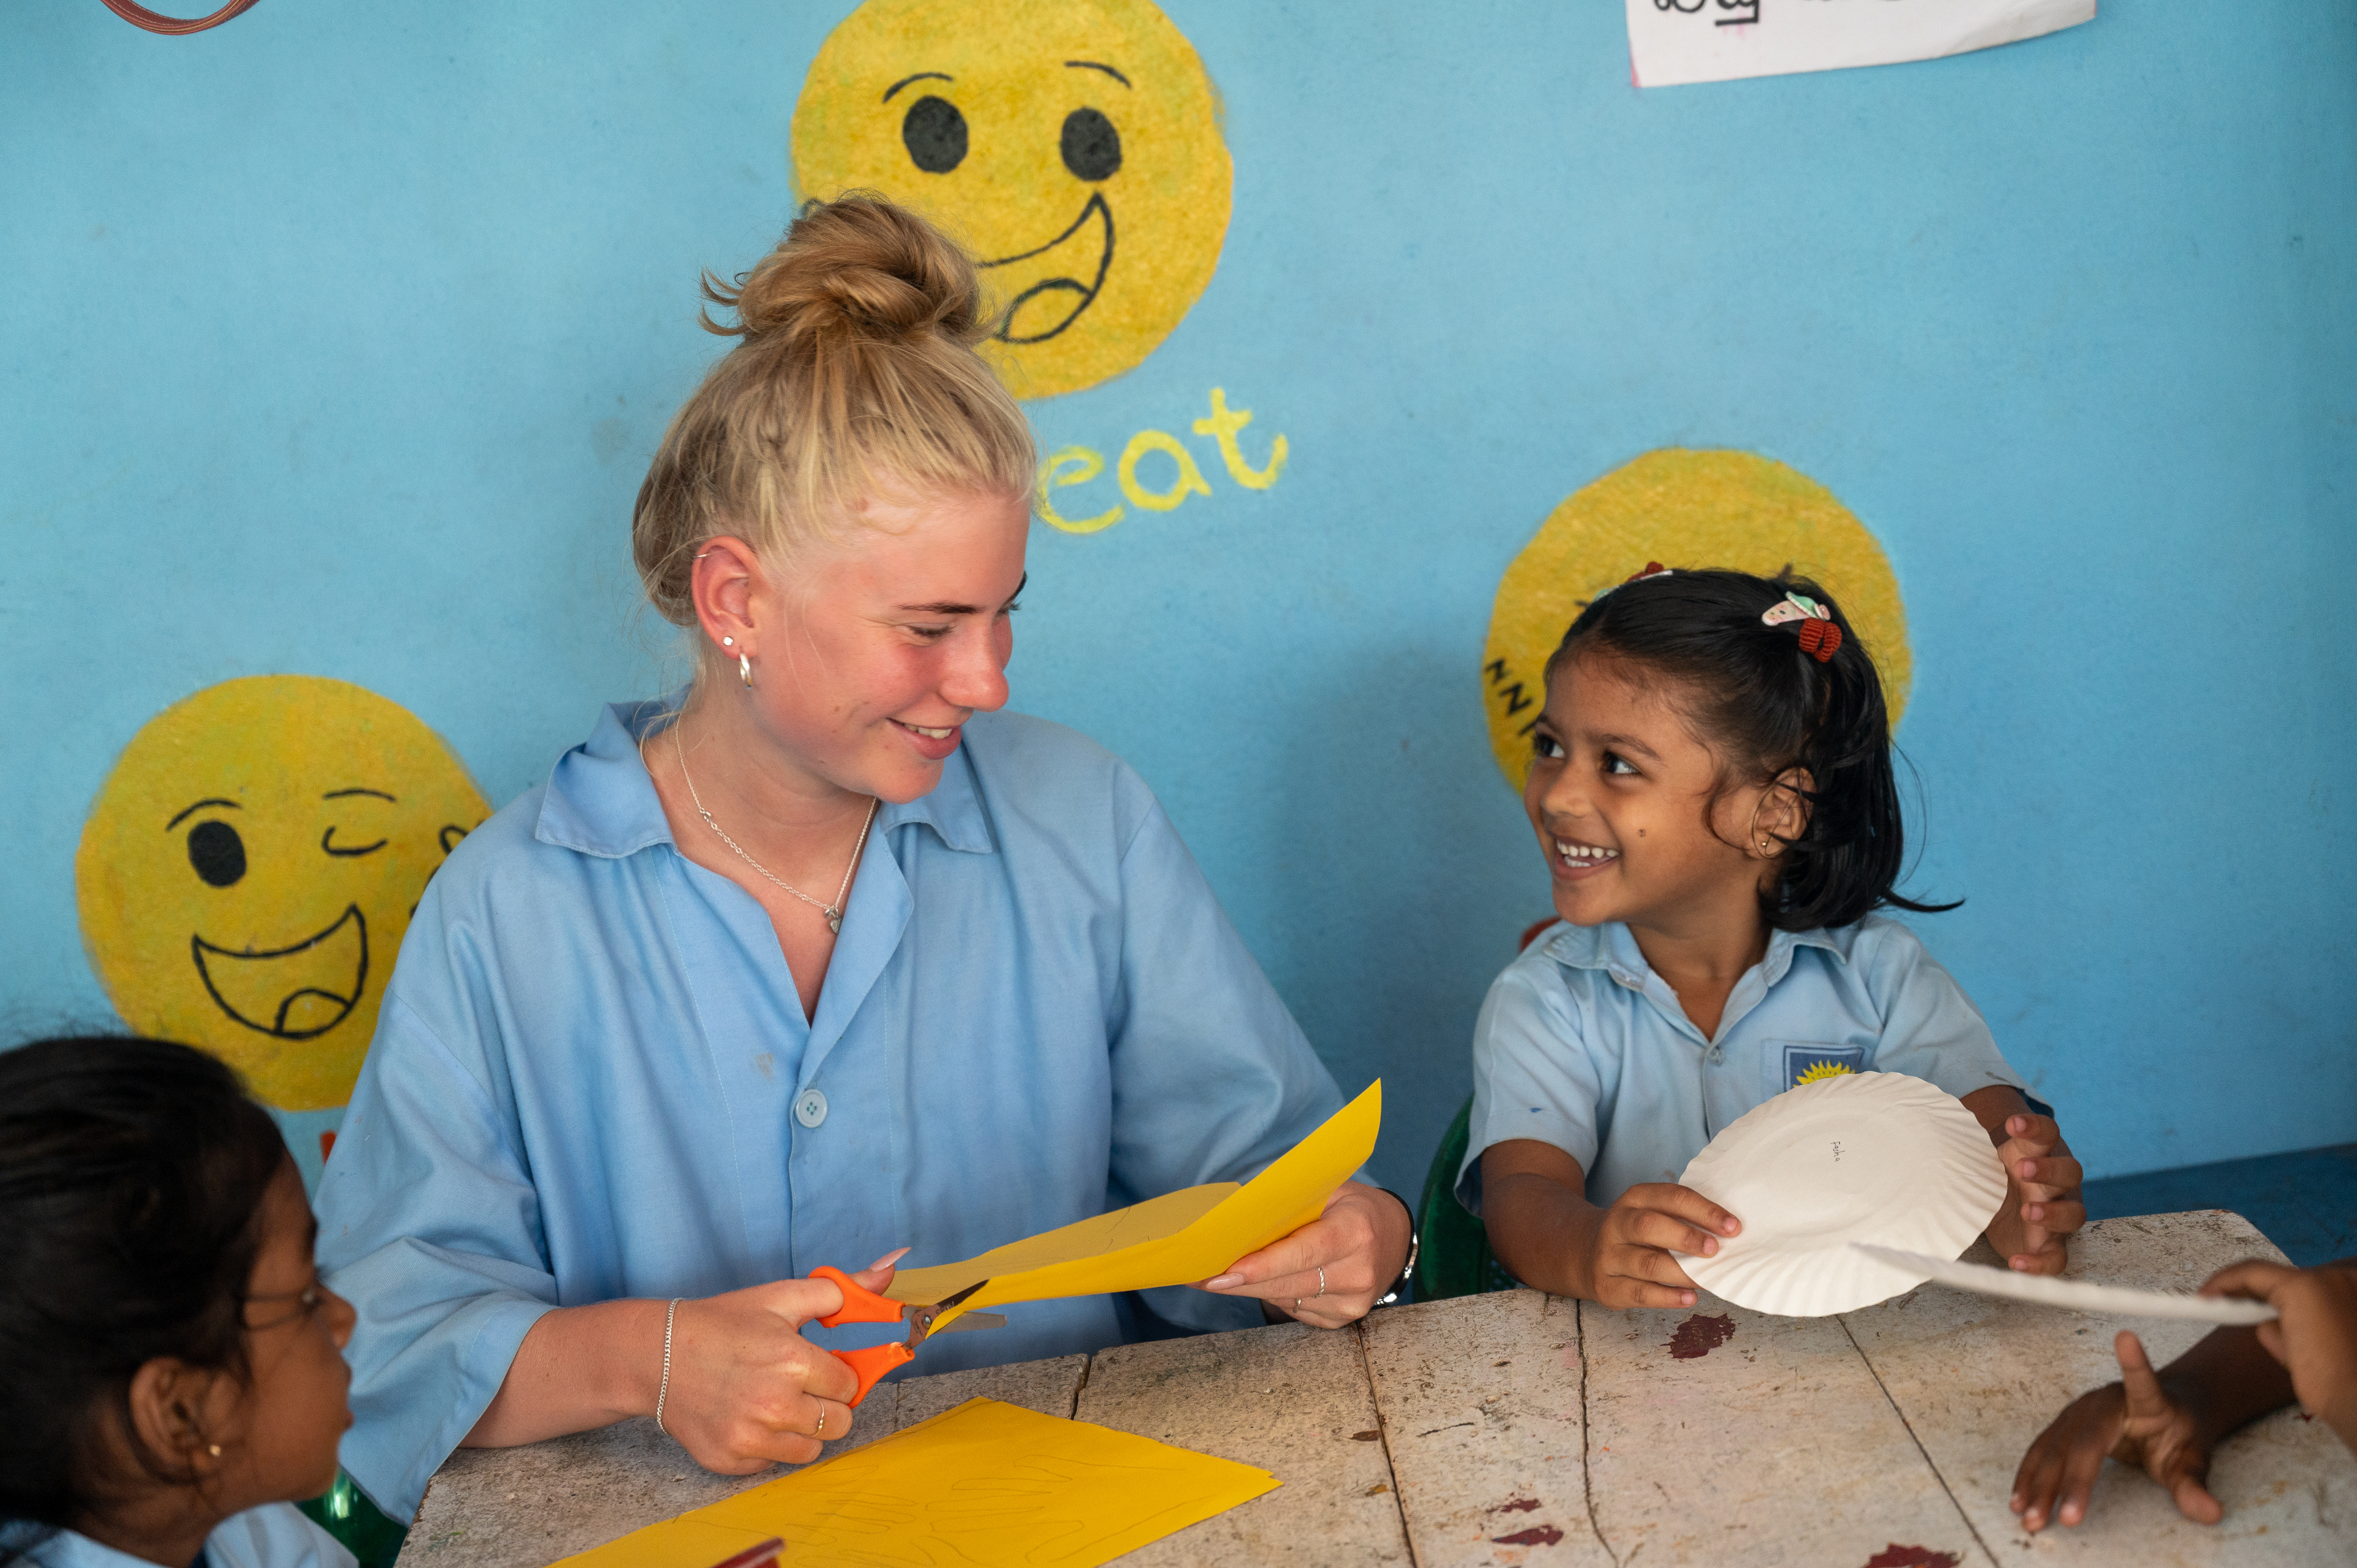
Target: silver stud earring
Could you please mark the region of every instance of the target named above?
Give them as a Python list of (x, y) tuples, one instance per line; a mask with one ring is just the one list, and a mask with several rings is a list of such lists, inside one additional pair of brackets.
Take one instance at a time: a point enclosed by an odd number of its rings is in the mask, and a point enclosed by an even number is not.
[(721, 640), (724, 648), (727, 648), (734, 647), (734, 640), (733, 637), (724, 637)]
[(746, 689), (751, 689), (754, 685), (748, 656), (740, 651), (739, 656), (740, 677)]

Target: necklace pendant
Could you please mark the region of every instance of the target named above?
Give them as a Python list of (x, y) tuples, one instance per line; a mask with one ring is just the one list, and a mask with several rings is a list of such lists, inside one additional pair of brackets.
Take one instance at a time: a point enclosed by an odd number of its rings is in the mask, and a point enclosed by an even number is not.
[(839, 909), (829, 908), (823, 911), (832, 933), (839, 934), (842, 927), (842, 915)]

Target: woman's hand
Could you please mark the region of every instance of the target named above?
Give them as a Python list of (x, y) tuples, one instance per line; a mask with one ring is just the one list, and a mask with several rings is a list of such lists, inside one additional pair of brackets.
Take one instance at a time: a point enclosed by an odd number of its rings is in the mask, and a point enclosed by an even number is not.
[[(601, 1427), (630, 1416), (654, 1416), (661, 1397), (662, 1425), (700, 1465), (722, 1474), (746, 1474), (771, 1462), (805, 1463), (851, 1430), (852, 1415), (844, 1401), (856, 1392), (857, 1378), (845, 1364), (799, 1334), (803, 1324), (841, 1309), (842, 1292), (825, 1280), (785, 1280), (707, 1298), (682, 1299), (672, 1316), (671, 1367), (667, 1391), (662, 1379), (666, 1301), (631, 1298), (547, 1311), (529, 1329), (497, 1393), (463, 1443), (471, 1448), (509, 1446)], [(903, 1248), (852, 1277), (877, 1293), (888, 1287)]]
[(1237, 1260), (1226, 1273), (1200, 1283), (1198, 1288), (1217, 1294), (1256, 1297), (1279, 1313), (1317, 1327), (1340, 1327), (1365, 1316), (1377, 1297), (1390, 1293), (1404, 1270), (1413, 1223), (1403, 1203), (1381, 1189), (1351, 1181), (1331, 1194), (1320, 1217), (1265, 1248)]
[(2027, 1530), (2035, 1532), (2052, 1521), (2073, 1527), (2085, 1517), (2093, 1484), (2106, 1455), (2139, 1467), (2170, 1493), (2181, 1514), (2197, 1522), (2213, 1525), (2222, 1515), (2222, 1507), (2205, 1487), (2215, 1436), (2190, 1404), (2157, 1377), (2136, 1336), (2122, 1330), (2114, 1341), (2124, 1380), (2088, 1392), (2072, 1402), (2033, 1442), (2018, 1466), (2009, 1503)]
[[(843, 1293), (823, 1279), (793, 1279), (680, 1303), (673, 1319), (671, 1369), (662, 1425), (699, 1465), (718, 1474), (748, 1474), (771, 1463), (804, 1464), (818, 1458), (823, 1442), (840, 1439), (852, 1429), (853, 1412), (845, 1402), (856, 1391), (858, 1379), (844, 1362), (800, 1335), (802, 1326), (842, 1308)], [(878, 1293), (888, 1286), (893, 1272), (889, 1257), (852, 1277), (864, 1287)]]

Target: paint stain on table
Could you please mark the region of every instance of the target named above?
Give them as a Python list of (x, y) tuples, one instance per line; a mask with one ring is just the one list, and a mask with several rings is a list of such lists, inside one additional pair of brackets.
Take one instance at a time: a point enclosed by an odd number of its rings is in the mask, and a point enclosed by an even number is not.
[(1523, 1512), (1534, 1510), (1539, 1505), (1538, 1499), (1527, 1498), (1515, 1498), (1489, 1509), (1490, 1513)]
[(1491, 1538), (1494, 1543), (1523, 1546), (1554, 1545), (1563, 1540), (1563, 1531), (1550, 1525), (1540, 1525), (1515, 1533)]
[[(1730, 1340), (1737, 1329), (1733, 1320), (1727, 1315), (1706, 1316), (1696, 1312), (1677, 1326), (1668, 1346), (1672, 1358), (1681, 1359), (1698, 1359)], [(1884, 1564), (1878, 1563), (1869, 1568), (1900, 1568), (1899, 1564)]]
[(1961, 1559), (1958, 1553), (1937, 1551), (1924, 1546), (1890, 1543), (1886, 1549), (1867, 1560), (1864, 1568), (1958, 1568)]

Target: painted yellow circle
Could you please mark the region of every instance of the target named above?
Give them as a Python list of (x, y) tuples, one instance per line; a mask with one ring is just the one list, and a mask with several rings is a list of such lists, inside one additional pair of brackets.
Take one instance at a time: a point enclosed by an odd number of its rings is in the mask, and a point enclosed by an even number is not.
[(1656, 561), (1675, 568), (1728, 567), (1769, 576), (1789, 568), (1819, 583), (1831, 594), (1876, 662), (1895, 727), (1912, 679), (1904, 609), (1895, 576), (1876, 538), (1824, 487), (1782, 463), (1739, 451), (1666, 449), (1649, 453), (1574, 493), (1554, 510), (1503, 575), (1496, 596), (1482, 660), (1485, 708), (1496, 761), (1519, 791), (1530, 761), (1529, 729), (1544, 702), (1544, 665), (1574, 619), (1597, 595)]
[(966, 0), (867, 0), (837, 27), (813, 59), (791, 120), (797, 190), (803, 199), (829, 199), (849, 188), (876, 189), (929, 217), (977, 257), (996, 307), (1007, 314), (984, 351), (1018, 398), (1044, 397), (1090, 387), (1137, 366), (1176, 327), (1211, 279), (1230, 218), (1233, 173), (1214, 91), (1196, 50), (1150, 0), (1015, 0), (982, 6)]
[(76, 887), (81, 931), (94, 968), (122, 1018), (134, 1031), (201, 1047), (237, 1067), (259, 1099), (287, 1111), (344, 1105), (372, 1036), (382, 993), (417, 898), (450, 848), (490, 810), (447, 745), (407, 710), (357, 685), (317, 677), (284, 675), (236, 679), (204, 690), (157, 714), (136, 733), (100, 791), (76, 853)]

